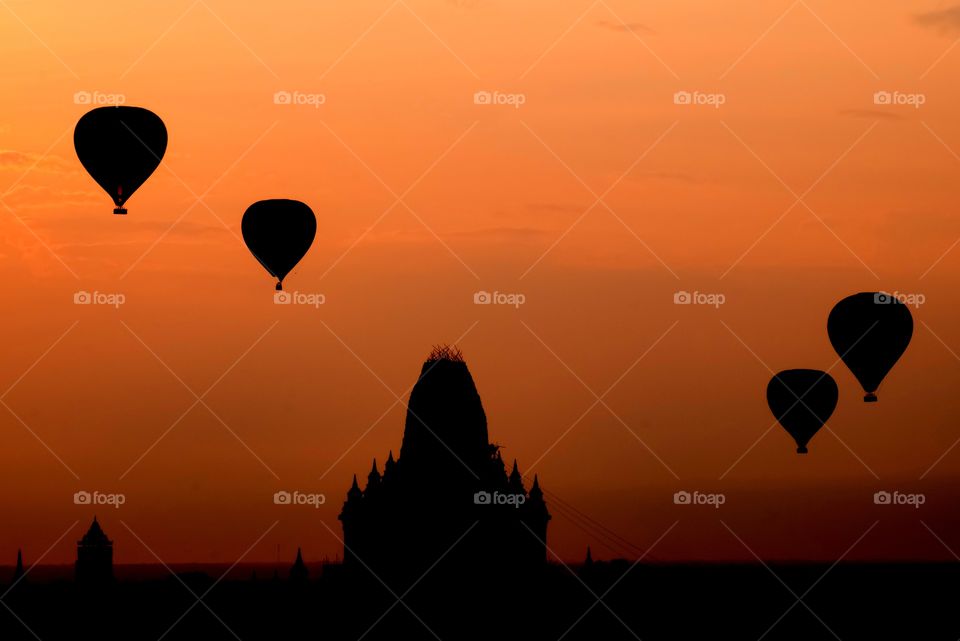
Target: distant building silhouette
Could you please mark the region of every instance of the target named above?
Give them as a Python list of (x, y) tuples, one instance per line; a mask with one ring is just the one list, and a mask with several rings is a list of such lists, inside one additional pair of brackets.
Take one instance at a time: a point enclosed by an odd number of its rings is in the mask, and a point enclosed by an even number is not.
[(547, 525), (550, 517), (536, 476), (528, 493), (515, 460), (509, 477), (498, 446), (489, 442), (485, 412), (470, 372), (457, 349), (442, 347), (434, 350), (422, 367), (418, 381), (411, 391), (399, 459), (395, 460), (391, 452), (380, 474), (375, 460), (362, 491), (355, 475), (339, 518), (344, 526), (344, 568), (367, 567), (375, 572), (417, 576), (442, 557), (450, 567), (492, 569), (506, 565), (514, 568), (533, 567), (545, 563)]
[(77, 558), (75, 568), (77, 582), (92, 585), (112, 582), (113, 578), (113, 542), (107, 537), (95, 516), (93, 521), (88, 531), (77, 544)]
[(22, 582), (25, 575), (25, 573), (22, 556), (22, 549), (18, 549), (16, 567), (12, 579), (11, 585), (15, 585)]
[(296, 560), (291, 568), (289, 578), (292, 583), (305, 583), (309, 577), (309, 573), (307, 567), (306, 567), (302, 558), (301, 550), (298, 546)]

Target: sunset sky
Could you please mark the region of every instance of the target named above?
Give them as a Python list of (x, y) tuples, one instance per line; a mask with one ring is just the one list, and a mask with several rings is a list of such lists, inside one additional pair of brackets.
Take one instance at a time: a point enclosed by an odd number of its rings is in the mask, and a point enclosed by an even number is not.
[[(656, 560), (953, 559), (960, 546), (960, 423), (960, 245), (960, 87), (960, 6), (945, 2), (796, 1), (635, 3), (622, 0), (453, 0), (87, 2), (0, 1), (0, 195), (0, 279), (6, 311), (0, 318), (0, 431), (2, 435), (0, 564), (12, 563), (20, 546), (27, 562), (69, 563), (94, 511), (115, 543), (117, 563), (217, 561), (292, 559), (299, 545), (309, 561), (341, 554), (339, 511), (351, 480), (400, 447), (407, 396), (433, 344), (455, 343), (462, 349), (486, 408), (490, 436), (530, 479), (537, 472), (553, 515), (547, 544), (563, 560), (640, 555)], [(165, 162), (128, 202), (129, 216), (112, 216), (113, 203), (84, 171), (73, 150), (73, 127), (93, 103), (113, 97), (156, 112), (170, 131)], [(829, 344), (825, 322), (832, 305), (849, 294), (876, 289), (916, 296), (914, 340), (871, 405)], [(273, 304), (273, 282), (242, 244), (239, 221), (247, 205), (265, 198), (302, 199), (317, 213), (317, 241), (284, 283), (287, 291), (326, 296), (323, 306)], [(838, 409), (803, 457), (773, 419), (764, 397), (771, 373), (790, 368), (828, 369), (841, 388)], [(634, 547), (597, 538), (554, 509), (562, 499)], [(276, 490), (324, 493), (321, 509), (273, 505)], [(923, 507), (873, 505), (877, 490), (925, 494)], [(725, 494), (723, 507), (673, 505), (678, 490)], [(121, 508), (74, 505), (78, 490), (124, 494)], [(473, 304), (477, 291), (523, 294), (523, 306)], [(723, 305), (674, 305), (677, 291), (723, 294)], [(77, 291), (124, 295), (122, 306), (73, 304)], [(475, 104), (476, 92), (497, 92), (507, 104)], [(275, 93), (286, 92), (317, 104), (276, 104)], [(720, 104), (675, 104), (677, 91)]]

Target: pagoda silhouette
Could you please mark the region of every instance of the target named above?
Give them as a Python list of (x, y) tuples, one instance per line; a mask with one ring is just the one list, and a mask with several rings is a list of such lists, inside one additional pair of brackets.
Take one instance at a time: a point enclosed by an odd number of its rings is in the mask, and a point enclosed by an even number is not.
[(391, 450), (381, 474), (375, 461), (362, 491), (355, 474), (340, 516), (344, 531), (344, 569), (403, 579), (416, 579), (440, 561), (445, 569), (495, 572), (533, 570), (545, 565), (547, 525), (550, 517), (536, 476), (528, 492), (515, 460), (508, 476), (498, 445), (489, 443), (486, 414), (469, 370), (458, 349), (445, 346), (432, 350), (410, 395), (400, 455), (395, 461)]
[(77, 558), (75, 568), (75, 576), (77, 583), (88, 585), (105, 585), (113, 582), (113, 543), (106, 535), (95, 516), (93, 521), (87, 533), (77, 543)]

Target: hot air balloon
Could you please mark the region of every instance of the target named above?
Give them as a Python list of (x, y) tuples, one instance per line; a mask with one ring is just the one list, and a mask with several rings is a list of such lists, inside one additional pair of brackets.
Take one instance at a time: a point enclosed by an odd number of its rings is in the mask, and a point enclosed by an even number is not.
[(864, 402), (877, 402), (876, 391), (884, 378), (908, 347), (913, 331), (913, 319), (908, 307), (893, 296), (882, 292), (862, 292), (843, 299), (833, 308), (828, 318), (827, 327), (830, 340), (835, 350), (860, 383), (865, 393)]
[(81, 163), (87, 171), (115, 202), (114, 214), (127, 214), (124, 204), (158, 167), (167, 147), (167, 131), (162, 120), (150, 111), (139, 107), (125, 106), (109, 106), (95, 109), (85, 114), (77, 123), (74, 134), (75, 151)]
[(241, 226), (243, 238), (250, 251), (272, 277), (277, 278), (276, 290), (282, 290), (282, 281), (303, 257), (309, 249), (315, 237), (317, 224), (315, 216), (310, 207), (300, 201), (281, 199), (257, 201), (249, 207), (244, 214)]
[(768, 404), (777, 421), (795, 440), (798, 454), (807, 454), (807, 443), (827, 421), (836, 407), (838, 399), (838, 388), (833, 378), (828, 373), (818, 370), (800, 369), (782, 371), (773, 376), (768, 384), (766, 392)]

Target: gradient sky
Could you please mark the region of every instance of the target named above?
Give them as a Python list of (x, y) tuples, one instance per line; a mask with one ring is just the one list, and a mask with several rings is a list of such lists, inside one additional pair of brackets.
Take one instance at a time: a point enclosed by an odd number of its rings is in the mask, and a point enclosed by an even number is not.
[[(455, 342), (462, 348), (485, 404), (491, 437), (552, 495), (549, 547), (564, 560), (580, 560), (588, 543), (599, 558), (649, 553), (656, 560), (851, 559), (951, 559), (960, 546), (959, 492), (960, 318), (955, 284), (960, 273), (960, 125), (957, 121), (960, 7), (949, 2), (706, 2), (381, 0), (357, 2), (6, 2), (0, 6), (0, 79), (0, 282), (3, 288), (0, 431), (2, 438), (0, 558), (69, 562), (94, 509), (72, 504), (76, 490), (124, 493), (124, 507), (96, 509), (123, 562), (216, 561), (292, 559), (298, 544), (312, 561), (340, 553), (338, 512), (352, 476), (399, 449), (406, 397), (432, 344)], [(75, 103), (75, 92), (117, 94), (162, 116), (171, 135), (164, 165), (128, 202), (128, 217), (111, 216), (112, 202), (83, 171), (72, 149), (72, 127), (89, 106)], [(851, 292), (881, 290), (923, 295), (912, 344), (871, 405), (833, 351), (824, 330), (830, 307)], [(318, 240), (286, 283), (287, 290), (326, 295), (323, 307), (273, 305), (273, 283), (238, 238), (242, 213), (253, 201), (275, 197), (300, 198), (318, 214)], [(763, 393), (772, 371), (800, 367), (829, 369), (841, 388), (838, 410), (803, 458), (771, 417)], [(557, 496), (634, 546), (612, 545), (559, 514)], [(281, 489), (326, 494), (321, 509), (274, 506), (271, 495)], [(873, 505), (877, 490), (925, 493), (922, 508)], [(724, 493), (721, 509), (672, 504), (677, 490)], [(524, 294), (523, 307), (473, 305), (477, 290)], [(78, 290), (124, 294), (123, 307), (73, 305)], [(724, 294), (722, 307), (673, 305), (677, 290)], [(477, 90), (523, 94), (523, 106), (473, 104)], [(673, 104), (676, 91), (723, 94), (723, 106)], [(874, 104), (876, 91), (924, 95), (922, 107)], [(323, 106), (274, 104), (276, 91), (324, 95)]]

